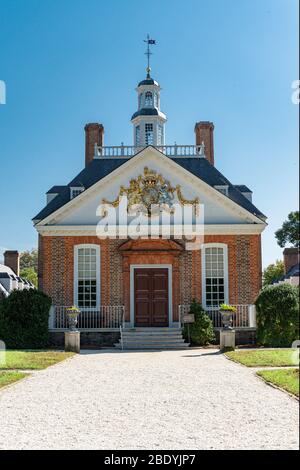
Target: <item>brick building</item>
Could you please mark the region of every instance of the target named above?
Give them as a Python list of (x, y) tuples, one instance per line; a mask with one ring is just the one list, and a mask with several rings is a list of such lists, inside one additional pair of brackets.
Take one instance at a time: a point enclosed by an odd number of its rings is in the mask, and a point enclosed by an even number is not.
[[(123, 314), (125, 328), (134, 327), (157, 328), (162, 327), (175, 328), (180, 326), (181, 315), (194, 297), (199, 300), (212, 317), (216, 327), (221, 327), (217, 309), (222, 302), (238, 305), (236, 327), (250, 327), (249, 312), (261, 286), (261, 233), (266, 225), (266, 218), (253, 204), (251, 190), (244, 185), (233, 184), (215, 168), (214, 149), (214, 125), (210, 122), (198, 122), (195, 126), (195, 145), (165, 145), (166, 116), (160, 109), (160, 85), (152, 79), (148, 68), (146, 77), (137, 86), (138, 108), (132, 117), (134, 142), (132, 146), (104, 147), (104, 126), (94, 122), (85, 126), (85, 168), (65, 186), (54, 186), (47, 192), (47, 205), (32, 219), (39, 234), (39, 287), (52, 298), (54, 309), (52, 329), (65, 328), (64, 309), (74, 303), (82, 310), (79, 327), (83, 330), (109, 330), (118, 327)], [(188, 242), (199, 220), (203, 223), (203, 228), (192, 250)], [(175, 207), (191, 209), (184, 221), (184, 236), (177, 235), (183, 219), (182, 213), (176, 212)], [(162, 228), (170, 227), (169, 236), (162, 235)], [(157, 236), (147, 237), (150, 225)], [(138, 222), (138, 235), (130, 231)], [(127, 209), (122, 206), (123, 197), (127, 197)], [(162, 211), (169, 213), (169, 219), (163, 219)]]

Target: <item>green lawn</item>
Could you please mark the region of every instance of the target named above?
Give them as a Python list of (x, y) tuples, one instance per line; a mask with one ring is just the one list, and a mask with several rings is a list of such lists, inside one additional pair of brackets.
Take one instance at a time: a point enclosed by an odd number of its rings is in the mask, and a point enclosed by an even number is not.
[(37, 370), (47, 368), (47, 367), (62, 361), (74, 355), (75, 354), (70, 352), (48, 351), (32, 351), (28, 350), (20, 351), (12, 351), (8, 350), (6, 353), (6, 360), (4, 364), (0, 364), (0, 370), (14, 369), (25, 370), (25, 369), (32, 370)]
[(285, 369), (267, 370), (256, 372), (261, 377), (267, 382), (269, 382), (299, 397), (299, 369)]
[(2, 372), (4, 371), (0, 372), (0, 388), (10, 384), (19, 380), (25, 377), (28, 374), (20, 373), (22, 372), (8, 371)]
[(249, 351), (245, 350), (239, 351), (238, 350), (225, 353), (228, 358), (234, 361), (242, 364), (249, 367), (258, 367), (262, 366), (275, 367), (287, 366), (298, 365), (293, 362), (292, 353), (297, 350), (293, 349), (278, 349), (270, 350), (263, 349), (259, 350), (253, 350)]

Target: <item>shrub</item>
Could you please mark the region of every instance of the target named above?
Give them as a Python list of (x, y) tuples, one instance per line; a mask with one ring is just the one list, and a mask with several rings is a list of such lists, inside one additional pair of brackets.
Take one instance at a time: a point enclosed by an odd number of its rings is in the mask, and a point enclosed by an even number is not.
[(188, 328), (192, 345), (207, 345), (215, 339), (213, 324), (211, 320), (202, 307), (200, 303), (193, 299), (190, 309), (190, 314), (194, 314), (195, 318), (195, 322), (184, 326), (183, 331), (184, 338), (188, 340)]
[(268, 346), (291, 346), (292, 342), (298, 338), (299, 320), (299, 292), (297, 287), (286, 283), (283, 283), (278, 285), (268, 286), (262, 289), (255, 303), (257, 311), (257, 339), (259, 343)]
[(0, 339), (5, 342), (7, 348), (42, 348), (48, 346), (48, 321), (49, 311), (51, 304), (51, 299), (46, 295), (40, 291), (31, 289), (19, 291), (15, 289), (8, 297), (0, 301)]

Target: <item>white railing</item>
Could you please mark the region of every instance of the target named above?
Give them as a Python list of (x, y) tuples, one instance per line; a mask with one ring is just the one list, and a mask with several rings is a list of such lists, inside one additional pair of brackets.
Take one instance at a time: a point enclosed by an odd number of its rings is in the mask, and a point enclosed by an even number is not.
[[(78, 330), (119, 330), (124, 328), (124, 306), (101, 306), (97, 308), (90, 308), (80, 309), (80, 313), (78, 317), (78, 322), (77, 326)], [(70, 307), (66, 306), (52, 306), (50, 310), (49, 321), (49, 330), (65, 330), (69, 328), (66, 310)]]
[[(256, 328), (256, 313), (254, 305), (233, 305), (236, 309), (236, 313), (233, 314), (233, 319), (232, 328)], [(223, 327), (221, 316), (219, 310), (216, 306), (215, 308), (209, 308), (205, 309), (207, 314), (211, 319), (213, 323), (214, 328), (219, 328)], [(179, 305), (179, 316), (180, 322), (182, 325), (182, 317), (190, 312), (190, 305)]]
[[(170, 157), (192, 157), (190, 156), (205, 157), (205, 149), (204, 144), (198, 145), (173, 145), (153, 146), (166, 155)], [(146, 147), (126, 146), (123, 145), (119, 146), (99, 146), (95, 144), (94, 154), (94, 158), (120, 157), (124, 157), (128, 158), (133, 156), (145, 148)]]

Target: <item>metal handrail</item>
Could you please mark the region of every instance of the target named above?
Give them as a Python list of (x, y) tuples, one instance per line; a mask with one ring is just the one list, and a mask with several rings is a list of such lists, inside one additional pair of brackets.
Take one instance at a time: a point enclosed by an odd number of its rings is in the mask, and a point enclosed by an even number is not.
[[(236, 308), (236, 312), (233, 316), (233, 322), (232, 326), (235, 328), (256, 328), (256, 320), (255, 305), (241, 304), (236, 305), (232, 305)], [(220, 313), (218, 307), (213, 307), (211, 308), (206, 308), (204, 309), (209, 317), (210, 317), (213, 323), (214, 328), (220, 328), (223, 326)], [(179, 305), (179, 321), (181, 326), (182, 320), (182, 316), (189, 313), (190, 309), (190, 305), (186, 304), (181, 304), (183, 305)]]

